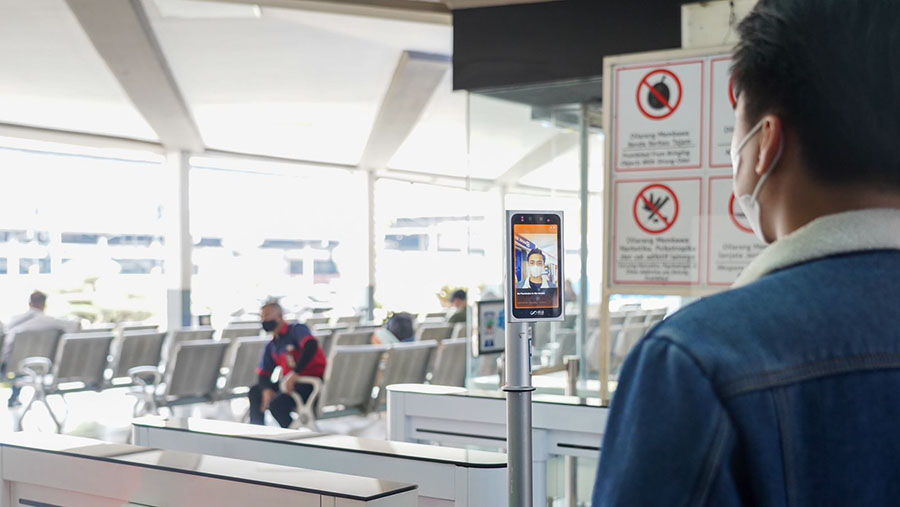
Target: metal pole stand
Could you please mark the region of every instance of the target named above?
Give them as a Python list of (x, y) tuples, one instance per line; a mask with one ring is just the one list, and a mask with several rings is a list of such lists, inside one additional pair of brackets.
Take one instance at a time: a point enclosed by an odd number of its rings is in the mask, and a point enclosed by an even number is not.
[(533, 388), (531, 382), (531, 355), (532, 323), (509, 323), (506, 329), (506, 384), (502, 387), (507, 394), (507, 443), (509, 486), (509, 507), (533, 507), (532, 442), (532, 412), (531, 408)]
[[(565, 468), (566, 486), (565, 488), (567, 507), (577, 507), (577, 458), (573, 456), (565, 456)], [(579, 376), (580, 356), (565, 356), (563, 361), (567, 372), (565, 395), (570, 396), (578, 396), (577, 389), (577, 384)]]

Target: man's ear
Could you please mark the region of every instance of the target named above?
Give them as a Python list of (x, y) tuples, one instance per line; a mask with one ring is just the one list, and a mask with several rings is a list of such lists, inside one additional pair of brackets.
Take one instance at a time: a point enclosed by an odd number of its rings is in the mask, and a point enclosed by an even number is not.
[(766, 114), (762, 120), (763, 124), (759, 136), (759, 156), (754, 170), (757, 175), (761, 177), (772, 168), (772, 164), (778, 155), (779, 151), (785, 148), (781, 145), (785, 142), (784, 129), (784, 125), (782, 119), (776, 115), (772, 114)]

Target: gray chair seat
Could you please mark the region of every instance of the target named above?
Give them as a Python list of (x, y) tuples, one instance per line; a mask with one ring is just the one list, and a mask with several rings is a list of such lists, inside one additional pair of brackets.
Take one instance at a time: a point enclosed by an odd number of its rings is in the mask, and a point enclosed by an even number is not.
[(132, 392), (136, 399), (133, 415), (156, 414), (161, 406), (169, 407), (188, 404), (214, 401), (221, 370), (229, 343), (223, 341), (195, 340), (178, 343), (172, 352), (171, 360), (167, 364), (164, 372), (160, 372), (158, 368), (150, 367), (141, 367), (132, 369), (131, 374), (137, 387)]
[(162, 349), (166, 333), (151, 331), (126, 331), (122, 333), (112, 365), (112, 371), (111, 382), (126, 379), (131, 382), (130, 370), (137, 367), (155, 367), (160, 365)]
[(464, 387), (466, 376), (466, 362), (468, 342), (466, 338), (444, 340), (440, 345), (437, 351), (437, 356), (430, 381), (431, 384), (440, 385)]
[(315, 429), (315, 420), (326, 417), (332, 417), (356, 413), (368, 413), (372, 405), (372, 396), (380, 363), (384, 354), (391, 349), (385, 345), (359, 345), (355, 346), (337, 346), (333, 348), (328, 360), (324, 381), (310, 377), (301, 377), (297, 379), (297, 384), (310, 384), (313, 388), (313, 394), (304, 402), (295, 390), (293, 394), (299, 416), (292, 427), (305, 426)]
[(52, 364), (46, 357), (29, 357), (22, 361), (21, 369), (26, 374), (17, 381), (17, 385), (23, 386), (28, 385), (34, 389), (34, 394), (26, 407), (22, 410), (14, 424), (16, 429), (21, 429), (22, 420), (36, 401), (44, 404), (58, 431), (61, 431), (62, 424), (46, 400), (47, 396), (55, 394), (63, 395), (70, 392), (86, 390), (100, 390), (103, 385), (110, 347), (114, 337), (112, 333), (70, 333), (62, 336), (56, 357)]

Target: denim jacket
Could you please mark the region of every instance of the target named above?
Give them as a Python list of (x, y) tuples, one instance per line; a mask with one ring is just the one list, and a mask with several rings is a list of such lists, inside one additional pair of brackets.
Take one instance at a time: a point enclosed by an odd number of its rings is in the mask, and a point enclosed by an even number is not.
[(626, 360), (611, 407), (594, 493), (594, 506), (729, 506), (736, 505), (799, 506), (900, 505), (900, 210), (866, 210), (822, 217), (764, 250), (740, 277), (734, 289), (690, 304), (657, 326), (637, 345)]

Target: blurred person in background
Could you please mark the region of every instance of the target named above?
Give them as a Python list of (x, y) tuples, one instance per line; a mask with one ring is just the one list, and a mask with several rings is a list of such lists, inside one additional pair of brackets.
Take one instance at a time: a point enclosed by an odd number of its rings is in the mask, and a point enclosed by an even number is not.
[(451, 324), (461, 323), (466, 324), (468, 315), (467, 294), (465, 290), (459, 289), (453, 293), (450, 299), (450, 303), (454, 310), (454, 311), (447, 320)]
[(415, 340), (415, 328), (412, 317), (409, 313), (403, 312), (393, 313), (384, 326), (376, 330), (374, 334), (373, 343), (378, 344), (392, 344), (400, 342), (407, 342)]
[[(3, 345), (0, 367), (4, 375), (16, 369), (16, 365), (8, 365), (7, 361), (17, 334), (26, 331), (39, 331), (51, 329), (57, 329), (63, 333), (77, 331), (80, 326), (78, 322), (64, 320), (52, 317), (45, 314), (47, 295), (39, 291), (34, 291), (29, 298), (29, 309), (24, 313), (11, 317), (8, 323), (7, 335)], [(7, 405), (11, 408), (19, 405), (18, 399), (21, 388), (14, 386)]]
[[(250, 423), (264, 425), (264, 412), (268, 409), (281, 427), (288, 427), (292, 421), (291, 413), (295, 406), (294, 398), (289, 394), (295, 389), (298, 395), (306, 402), (312, 390), (312, 386), (307, 384), (295, 385), (293, 378), (303, 376), (316, 377), (323, 380), (327, 360), (320, 345), (307, 326), (298, 323), (288, 324), (283, 317), (283, 310), (279, 302), (269, 301), (261, 307), (260, 314), (263, 329), (274, 336), (264, 350), (257, 372), (259, 379), (258, 384), (251, 389), (248, 395), (250, 403)], [(281, 384), (286, 392), (279, 391), (279, 385), (270, 379), (276, 367), (280, 368)]]

